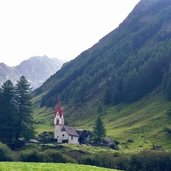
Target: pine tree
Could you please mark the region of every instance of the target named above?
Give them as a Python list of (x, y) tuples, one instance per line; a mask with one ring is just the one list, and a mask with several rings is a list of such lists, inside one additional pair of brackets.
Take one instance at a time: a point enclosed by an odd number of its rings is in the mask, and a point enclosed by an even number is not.
[(95, 124), (95, 128), (94, 126), (93, 132), (95, 136), (95, 142), (101, 142), (106, 135), (106, 130), (102, 121), (101, 117), (99, 116), (96, 121)]
[(14, 134), (15, 122), (16, 124), (17, 108), (15, 99), (15, 89), (13, 83), (9, 80), (2, 85), (2, 89), (0, 91), (0, 127), (0, 140), (5, 143), (9, 145), (10, 147), (12, 144), (15, 136)]
[(33, 136), (34, 132), (33, 126), (32, 111), (31, 97), (30, 92), (30, 86), (28, 82), (24, 76), (23, 75), (17, 83), (16, 88), (17, 103), (18, 109), (18, 114), (16, 127), (15, 131), (16, 135), (16, 141), (18, 141), (20, 137), (27, 139), (31, 138)]

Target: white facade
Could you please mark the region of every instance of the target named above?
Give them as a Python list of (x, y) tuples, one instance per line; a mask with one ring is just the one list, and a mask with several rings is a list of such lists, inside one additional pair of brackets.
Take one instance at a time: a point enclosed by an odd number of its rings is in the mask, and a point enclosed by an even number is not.
[(66, 127), (64, 124), (64, 118), (63, 113), (60, 107), (60, 101), (58, 98), (58, 106), (56, 112), (55, 110), (54, 124), (55, 128), (54, 129), (54, 139), (57, 139), (57, 143), (64, 143), (75, 144), (79, 144), (79, 140), (78, 142), (79, 136), (75, 129), (70, 127)]
[(79, 140), (78, 142), (79, 137), (73, 136), (69, 136), (69, 140), (68, 143), (71, 144), (79, 144)]
[(67, 131), (68, 128), (70, 129), (74, 129), (72, 128), (71, 128), (67, 127), (67, 130), (66, 128), (65, 130), (66, 127), (64, 125), (62, 127), (58, 125), (55, 126), (54, 138), (57, 139), (58, 144), (59, 143), (64, 143), (75, 144), (79, 144), (79, 137), (75, 132), (74, 135), (70, 135), (68, 131), (67, 133)]

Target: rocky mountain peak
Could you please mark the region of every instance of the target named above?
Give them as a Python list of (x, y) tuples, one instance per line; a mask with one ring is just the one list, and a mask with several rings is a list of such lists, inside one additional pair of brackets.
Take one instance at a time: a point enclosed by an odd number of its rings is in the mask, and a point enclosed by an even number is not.
[(38, 87), (48, 78), (52, 75), (58, 70), (60, 69), (63, 63), (63, 62), (56, 58), (49, 58), (49, 57), (45, 55), (43, 56), (35, 56), (23, 61), (18, 65), (14, 67), (7, 66), (5, 63), (0, 63), (0, 84), (1, 86), (3, 82), (9, 79), (13, 81), (13, 83), (15, 83), (17, 79), (18, 80), (21, 75), (24, 75), (28, 80), (33, 88), (34, 89)]

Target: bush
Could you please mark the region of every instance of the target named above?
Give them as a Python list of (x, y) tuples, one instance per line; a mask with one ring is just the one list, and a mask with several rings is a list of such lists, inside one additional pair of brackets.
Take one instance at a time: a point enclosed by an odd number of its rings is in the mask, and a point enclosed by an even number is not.
[(144, 151), (140, 153), (135, 155), (132, 155), (129, 162), (129, 165), (127, 169), (129, 171), (162, 171), (170, 171), (171, 169), (171, 153), (164, 152), (148, 151)]
[(0, 142), (0, 161), (12, 161), (13, 159), (13, 154), (11, 150), (9, 149), (7, 145)]
[(40, 152), (34, 149), (30, 150), (26, 150), (22, 152), (21, 153), (19, 159), (20, 161), (29, 162), (49, 162), (66, 163), (76, 163), (75, 160), (64, 154), (55, 150), (49, 149), (51, 150), (47, 150)]
[(87, 156), (80, 159), (79, 162), (79, 163), (89, 165), (94, 165), (102, 167), (111, 168), (120, 169), (124, 169), (124, 171), (127, 167), (128, 162), (128, 158), (127, 155), (124, 155), (124, 156), (118, 153), (112, 154), (114, 153), (110, 153), (107, 152), (103, 153), (98, 153), (91, 156)]
[(50, 162), (65, 163), (76, 163), (76, 161), (67, 155), (62, 153), (55, 150), (45, 150), (43, 153), (43, 161), (46, 162)]
[(43, 158), (42, 153), (37, 151), (38, 150), (28, 150), (30, 151), (25, 151), (21, 152), (19, 159), (20, 161), (29, 162), (43, 162)]
[(100, 166), (101, 167), (113, 168), (122, 170), (131, 171), (171, 171), (171, 153), (166, 152), (152, 151), (144, 151), (137, 154), (130, 155), (122, 154), (115, 153), (117, 154), (107, 153), (100, 153), (89, 156), (84, 157), (79, 160), (79, 163), (83, 164)]

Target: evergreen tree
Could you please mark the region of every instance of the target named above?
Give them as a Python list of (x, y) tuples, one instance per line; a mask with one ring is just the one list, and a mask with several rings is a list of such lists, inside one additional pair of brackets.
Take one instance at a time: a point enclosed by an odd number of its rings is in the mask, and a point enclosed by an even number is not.
[(13, 83), (9, 80), (2, 85), (2, 89), (0, 91), (0, 127), (0, 140), (5, 143), (11, 146), (15, 136), (14, 134), (15, 122), (16, 124), (17, 108), (15, 98), (15, 89)]
[(32, 114), (32, 110), (31, 106), (32, 106), (31, 102), (30, 87), (29, 83), (28, 82), (24, 76), (23, 75), (17, 83), (16, 88), (17, 103), (18, 107), (18, 114), (16, 126), (15, 132), (16, 134), (16, 141), (18, 141), (20, 137), (27, 139), (31, 138), (32, 137), (34, 133), (33, 124)]
[(97, 142), (101, 142), (106, 135), (106, 130), (102, 121), (101, 117), (99, 116), (96, 121), (95, 124), (95, 128), (94, 126), (93, 132), (95, 136), (95, 141)]

